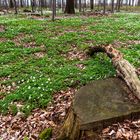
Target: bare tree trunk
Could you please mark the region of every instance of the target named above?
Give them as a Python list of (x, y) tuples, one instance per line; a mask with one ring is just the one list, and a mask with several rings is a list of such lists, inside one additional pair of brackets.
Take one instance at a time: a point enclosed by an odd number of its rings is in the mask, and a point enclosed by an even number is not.
[(23, 0), (20, 0), (20, 6), (23, 7)]
[(41, 13), (41, 15), (43, 15), (42, 4), (42, 0), (39, 0), (40, 9)]
[(84, 0), (84, 7), (86, 10), (87, 6), (86, 0)]
[(81, 12), (81, 0), (79, 0), (79, 12)]
[(64, 0), (62, 0), (62, 12), (64, 12)]
[(77, 0), (75, 0), (75, 7), (77, 10)]
[(140, 0), (138, 0), (138, 6), (140, 6)]
[(121, 2), (120, 4), (121, 0), (118, 0), (118, 10), (116, 11), (120, 12), (120, 8), (121, 4)]
[(132, 6), (134, 6), (134, 0), (132, 0)]
[(121, 8), (123, 5), (123, 0), (121, 0), (120, 5)]
[(10, 8), (14, 8), (14, 5), (13, 0), (10, 0), (9, 2), (9, 6)]
[(114, 13), (114, 0), (112, 0), (112, 4), (111, 7), (112, 5), (111, 9), (111, 13)]
[(75, 14), (74, 5), (74, 0), (66, 0), (66, 4), (65, 13), (70, 14)]
[(92, 12), (94, 8), (94, 0), (90, 0), (90, 6)]
[(8, 4), (7, 0), (3, 1), (5, 2), (7, 12), (8, 14)]
[(101, 0), (99, 0), (98, 3), (98, 12), (100, 10)]
[(126, 0), (126, 11), (128, 10), (128, 6), (127, 3), (128, 5), (128, 0)]
[(106, 12), (106, 0), (104, 0), (103, 3), (103, 14), (107, 13)]
[(117, 3), (116, 8), (117, 12), (120, 12), (121, 0), (117, 0)]
[(33, 14), (35, 11), (35, 0), (31, 0), (31, 5)]
[(53, 0), (52, 3), (52, 21), (56, 20), (55, 19), (56, 11), (56, 0)]
[(14, 2), (15, 14), (18, 14), (17, 9), (17, 5), (16, 0), (14, 0)]
[(131, 0), (129, 0), (129, 6), (131, 6)]

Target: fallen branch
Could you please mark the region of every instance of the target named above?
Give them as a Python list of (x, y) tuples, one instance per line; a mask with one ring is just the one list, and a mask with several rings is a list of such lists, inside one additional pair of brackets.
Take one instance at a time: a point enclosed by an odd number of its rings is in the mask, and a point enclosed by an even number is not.
[(117, 50), (110, 46), (100, 46), (96, 47), (90, 47), (89, 52), (90, 55), (92, 55), (98, 52), (105, 52), (111, 59), (113, 64), (116, 69), (117, 73), (117, 75), (123, 79), (126, 83), (129, 88), (138, 99), (140, 99), (140, 81), (137, 74), (138, 73), (137, 71), (132, 64), (131, 64), (126, 60), (124, 59), (122, 54)]

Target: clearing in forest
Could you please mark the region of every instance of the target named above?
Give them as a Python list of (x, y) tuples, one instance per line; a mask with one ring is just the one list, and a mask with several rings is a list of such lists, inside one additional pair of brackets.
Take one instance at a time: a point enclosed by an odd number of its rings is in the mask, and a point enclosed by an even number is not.
[[(126, 59), (138, 69), (140, 68), (140, 14), (115, 14), (111, 16), (93, 17), (86, 18), (76, 17), (57, 20), (53, 22), (46, 20), (41, 21), (20, 16), (1, 16), (0, 19), (0, 113), (5, 115), (8, 113), (13, 115), (17, 114), (28, 118), (25, 120), (19, 119), (17, 122), (16, 117), (4, 116), (0, 115), (0, 119), (3, 126), (0, 134), (3, 138), (10, 139), (14, 137), (23, 138), (27, 135), (31, 138), (38, 137), (38, 135), (43, 129), (51, 126), (53, 127), (57, 126), (57, 122), (62, 122), (62, 118), (67, 114), (63, 111), (70, 106), (72, 95), (75, 91), (78, 88), (92, 80), (103, 79), (116, 75), (115, 69), (113, 67), (109, 58), (104, 53), (98, 53), (92, 57), (88, 56), (86, 52), (90, 46), (97, 46), (110, 45), (121, 51)], [(50, 100), (54, 105), (54, 107), (47, 108), (48, 112), (43, 111), (37, 108), (46, 108)], [(13, 129), (15, 133), (8, 129), (7, 128)], [(18, 135), (16, 132), (17, 128), (19, 131)], [(33, 111), (31, 115), (31, 111)]]
[(51, 100), (53, 94), (58, 92), (61, 90), (65, 90), (69, 87), (77, 87), (86, 83), (92, 80), (101, 79), (115, 75), (115, 71), (109, 59), (103, 54), (97, 54), (95, 57), (91, 58), (85, 53), (89, 46), (96, 46), (110, 44), (120, 50), (124, 54), (125, 58), (137, 68), (140, 68), (140, 18), (139, 14), (116, 14), (111, 16), (80, 18), (80, 17), (58, 20), (54, 22), (48, 21), (47, 20), (41, 21), (30, 19), (20, 16), (17, 17), (11, 16), (0, 17), (0, 111), (5, 114), (8, 113), (16, 114), (19, 110), (23, 112), (27, 115), (35, 108), (44, 108)]

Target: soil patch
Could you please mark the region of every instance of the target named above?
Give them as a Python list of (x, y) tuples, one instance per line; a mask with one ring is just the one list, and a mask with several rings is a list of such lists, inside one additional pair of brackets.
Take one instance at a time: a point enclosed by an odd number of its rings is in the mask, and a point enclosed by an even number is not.
[[(63, 122), (67, 112), (71, 104), (72, 99), (76, 89), (69, 88), (69, 89), (65, 91), (61, 91), (58, 93), (54, 94), (52, 102), (48, 106), (46, 109), (37, 109), (33, 110), (32, 114), (27, 117), (26, 120), (23, 116), (25, 115), (21, 112), (18, 112), (16, 116), (9, 115), (5, 116), (0, 115), (0, 135), (2, 139), (22, 139), (26, 136), (30, 139), (34, 140), (38, 139), (38, 137), (41, 131), (42, 131), (46, 128), (53, 128), (56, 130), (59, 125)], [(23, 104), (17, 103), (19, 107), (20, 106)]]
[(32, 36), (28, 35), (23, 34), (25, 33), (20, 33), (20, 34), (16, 36), (13, 40), (13, 41), (16, 45), (17, 46), (22, 46), (26, 48), (35, 48), (36, 46), (36, 45), (35, 41), (25, 42), (22, 40), (27, 37), (32, 39)]
[(0, 43), (5, 42), (8, 40), (5, 38), (0, 38)]
[(46, 53), (44, 52), (38, 52), (34, 53), (35, 58), (39, 58), (37, 59), (42, 58), (44, 57)]
[(75, 45), (71, 45), (71, 47), (70, 51), (68, 51), (65, 55), (64, 53), (64, 57), (65, 57), (70, 60), (78, 59), (78, 60), (82, 61), (86, 59), (87, 58), (87, 54), (83, 51), (78, 50), (78, 47)]
[(0, 33), (5, 32), (5, 26), (4, 25), (0, 25), (0, 32), (2, 32)]

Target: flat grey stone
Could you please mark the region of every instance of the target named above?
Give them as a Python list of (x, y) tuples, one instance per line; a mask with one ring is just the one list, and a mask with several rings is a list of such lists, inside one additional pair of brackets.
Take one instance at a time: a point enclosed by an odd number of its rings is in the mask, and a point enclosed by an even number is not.
[(80, 121), (80, 128), (84, 130), (89, 129), (96, 129), (99, 127), (106, 127), (106, 126), (119, 121), (122, 121), (127, 118), (131, 118), (133, 117), (140, 118), (140, 103), (135, 103), (129, 100), (128, 95), (128, 91), (130, 92), (126, 85), (123, 81), (118, 78), (108, 78), (110, 79), (94, 81), (94, 82), (88, 84), (80, 89), (75, 96), (73, 104), (73, 109), (75, 114), (76, 114)]

